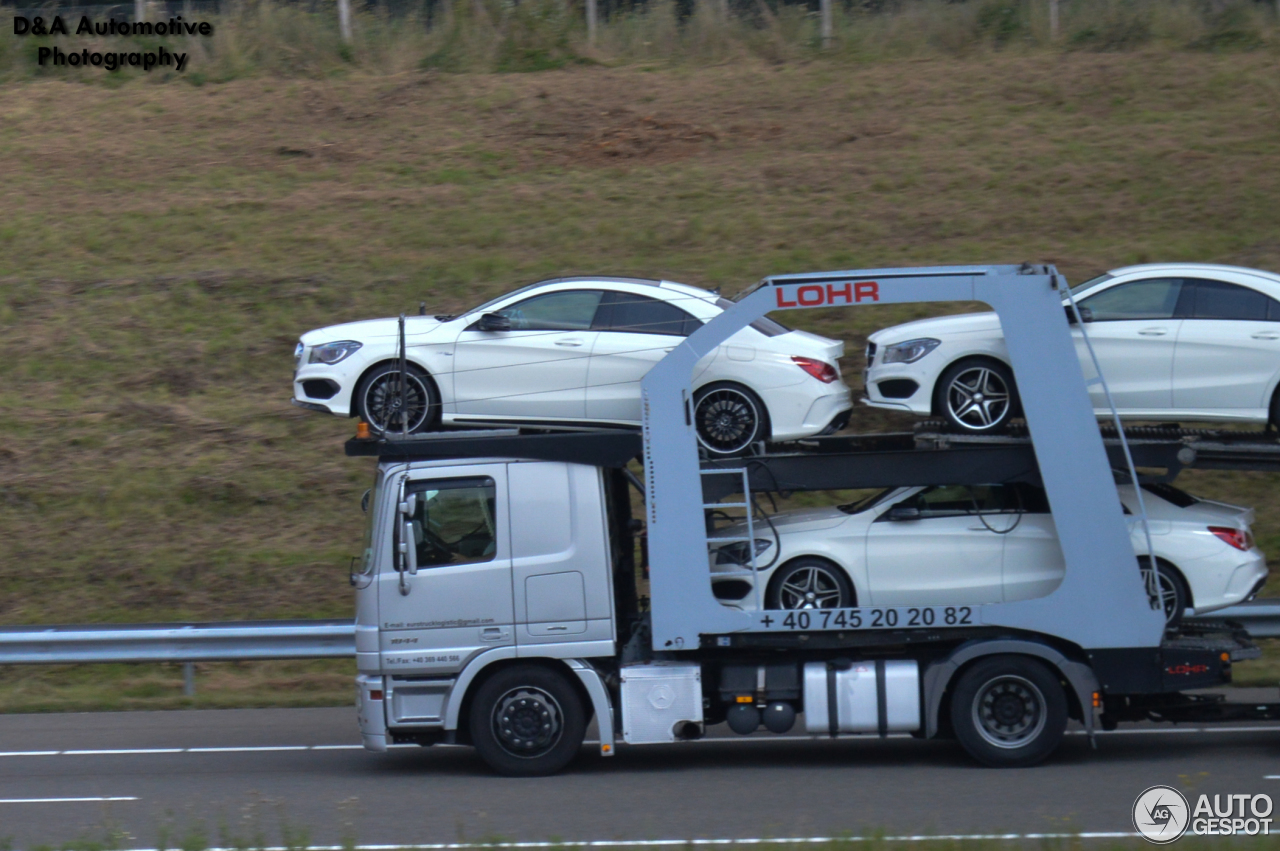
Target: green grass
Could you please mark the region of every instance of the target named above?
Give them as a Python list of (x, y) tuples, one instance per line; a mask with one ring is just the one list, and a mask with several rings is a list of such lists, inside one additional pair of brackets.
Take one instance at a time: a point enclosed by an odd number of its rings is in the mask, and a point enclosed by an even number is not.
[[(661, 276), (733, 292), (768, 273), (895, 264), (1054, 261), (1076, 283), (1108, 267), (1144, 260), (1215, 260), (1280, 269), (1280, 131), (1274, 58), (1264, 51), (1219, 53), (1147, 47), (1131, 54), (1003, 52), (972, 57), (859, 63), (762, 63), (747, 59), (710, 67), (579, 68), (515, 75), (405, 73), (312, 79), (265, 77), (197, 88), (128, 82), (114, 89), (50, 79), (0, 87), (0, 171), (6, 212), (0, 234), (0, 522), (0, 624), (342, 616), (352, 611), (346, 566), (360, 539), (359, 497), (371, 479), (371, 464), (340, 454), (353, 424), (288, 406), (292, 348), (300, 332), (327, 324), (427, 308), (445, 313), (546, 275), (593, 272)], [(1280, 553), (1280, 492), (1272, 475), (1189, 472), (1179, 483), (1200, 494), (1255, 505), (1262, 548)], [(857, 392), (864, 336), (877, 328), (930, 313), (926, 305), (788, 314), (788, 322), (848, 341), (845, 373)], [(66, 706), (104, 706), (133, 674), (101, 673), (99, 694), (69, 674)], [(57, 706), (58, 677), (0, 707)], [(859, 408), (854, 429), (908, 428), (911, 420)], [(6, 673), (8, 694), (30, 675)]]

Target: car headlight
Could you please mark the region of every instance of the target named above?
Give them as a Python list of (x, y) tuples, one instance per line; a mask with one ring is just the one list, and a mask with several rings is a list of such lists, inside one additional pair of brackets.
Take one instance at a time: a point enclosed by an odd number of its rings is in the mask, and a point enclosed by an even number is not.
[[(741, 541), (721, 547), (716, 552), (715, 564), (729, 564), (746, 565), (752, 558), (748, 553), (748, 541)], [(758, 556), (772, 545), (772, 541), (768, 539), (762, 539), (756, 538), (754, 542), (754, 554)]]
[(886, 346), (881, 360), (881, 364), (898, 363), (913, 363), (921, 359), (940, 345), (941, 341), (933, 338), (920, 338)]
[(351, 341), (340, 341), (321, 345), (313, 348), (308, 359), (308, 364), (323, 363), (331, 365), (341, 361), (362, 347), (361, 342)]

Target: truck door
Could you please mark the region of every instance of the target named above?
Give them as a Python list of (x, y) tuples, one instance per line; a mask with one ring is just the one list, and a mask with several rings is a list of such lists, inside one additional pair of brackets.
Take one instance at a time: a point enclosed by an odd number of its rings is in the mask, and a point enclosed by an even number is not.
[[(527, 462), (508, 465), (511, 502), (511, 538), (517, 641), (520, 646), (562, 643), (604, 642), (604, 652), (610, 652), (613, 635), (611, 571), (599, 469), (583, 465), (554, 462)], [(588, 647), (580, 651), (584, 655), (599, 655)]]
[(401, 502), (394, 512), (393, 559), (379, 575), (379, 604), (381, 647), (384, 670), (390, 673), (450, 673), (461, 669), (471, 657), (484, 650), (514, 644), (506, 464), (492, 464), (412, 472), (397, 483)]

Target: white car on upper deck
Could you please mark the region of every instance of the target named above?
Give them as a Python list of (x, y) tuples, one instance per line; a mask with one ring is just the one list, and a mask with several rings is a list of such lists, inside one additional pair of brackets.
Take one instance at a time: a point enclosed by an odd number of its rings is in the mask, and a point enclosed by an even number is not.
[[(411, 433), (436, 427), (510, 423), (556, 425), (593, 424), (636, 426), (641, 422), (640, 379), (686, 336), (733, 304), (709, 291), (668, 281), (599, 277), (553, 279), (531, 285), (455, 315), (406, 317), (407, 430)], [(789, 440), (838, 430), (848, 419), (853, 402), (837, 368), (844, 343), (788, 328), (764, 317), (738, 332), (697, 364), (693, 378), (693, 412), (700, 442), (712, 453), (732, 455), (760, 439)], [(304, 333), (295, 351), (294, 405), (343, 416), (360, 416), (376, 431), (401, 430), (397, 319), (387, 318), (332, 326)]]
[[(1119, 268), (1072, 289), (1119, 414), (1125, 418), (1167, 421), (1280, 422), (1280, 274), (1237, 267), (1189, 263), (1165, 263)], [(999, 319), (993, 312), (924, 319), (880, 330), (869, 337), (864, 401), (872, 406), (946, 418), (953, 430), (980, 434), (998, 430), (1018, 413), (1016, 390)], [(1087, 378), (1095, 376), (1079, 327), (1071, 328)], [(1088, 388), (1098, 416), (1110, 415), (1101, 384)]]

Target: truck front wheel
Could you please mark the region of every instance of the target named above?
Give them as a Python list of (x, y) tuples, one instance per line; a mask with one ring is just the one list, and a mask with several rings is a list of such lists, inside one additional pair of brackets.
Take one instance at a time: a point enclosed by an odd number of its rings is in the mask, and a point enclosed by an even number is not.
[(1065, 692), (1057, 677), (1043, 663), (1027, 657), (1007, 655), (988, 658), (978, 662), (959, 678), (951, 698), (951, 718), (956, 737), (967, 752), (978, 761), (990, 767), (1025, 767), (1037, 764), (1047, 758), (1059, 744), (1065, 732), (1067, 709)]
[(479, 756), (494, 770), (507, 776), (540, 776), (552, 774), (565, 767), (579, 751), (585, 735), (586, 721), (585, 709), (577, 691), (563, 675), (544, 667), (528, 665), (502, 669), (482, 684), (473, 699), (469, 716), (471, 736)]

